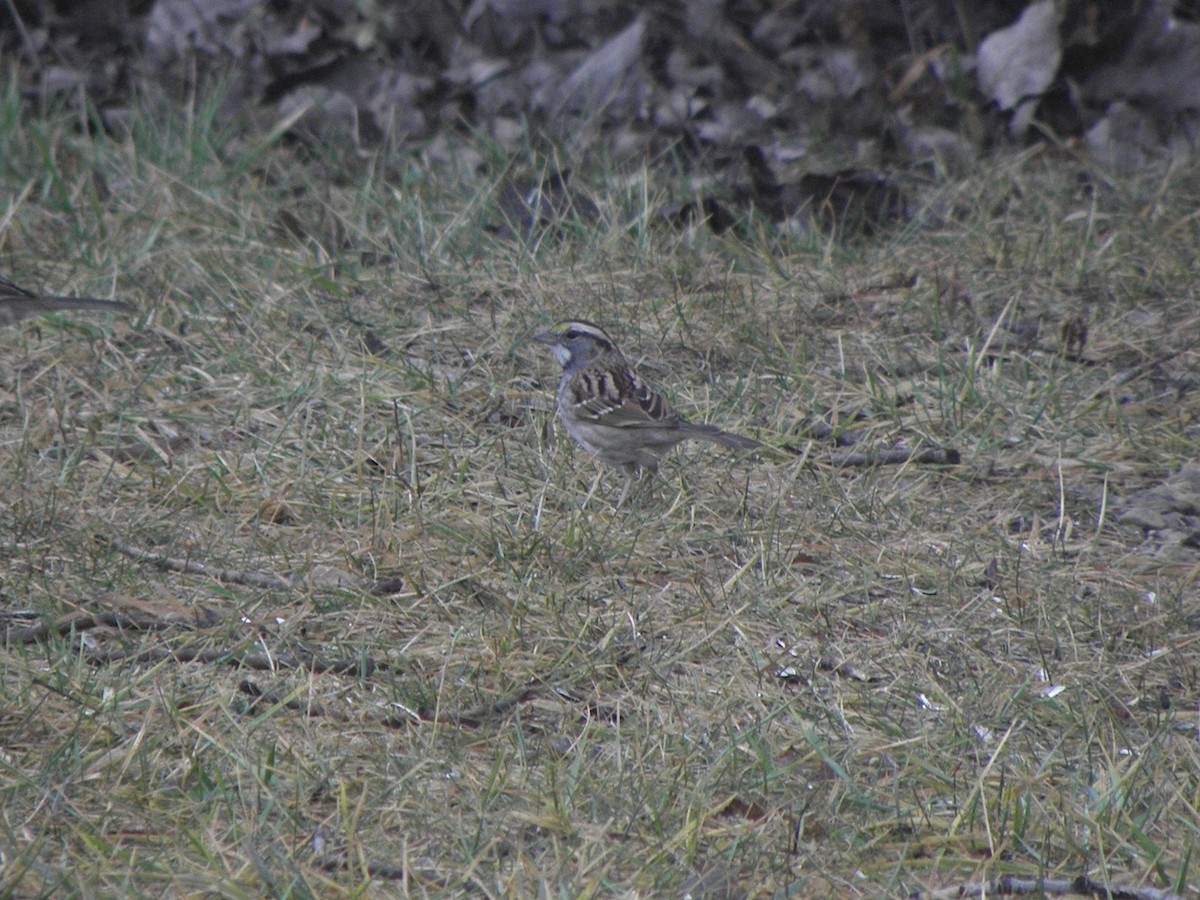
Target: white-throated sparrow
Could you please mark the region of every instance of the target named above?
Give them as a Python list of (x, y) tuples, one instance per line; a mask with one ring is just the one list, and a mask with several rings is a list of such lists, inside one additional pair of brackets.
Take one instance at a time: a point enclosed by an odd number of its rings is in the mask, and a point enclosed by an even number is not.
[(628, 475), (616, 507), (622, 506), (635, 474), (640, 469), (653, 472), (666, 452), (685, 439), (708, 440), (739, 451), (763, 446), (756, 440), (709, 425), (690, 423), (673, 411), (665, 397), (639, 378), (610, 337), (600, 326), (581, 320), (565, 320), (534, 336), (534, 340), (549, 346), (563, 370), (557, 393), (558, 414), (569, 435), (579, 444), (609, 465), (622, 467)]
[(49, 312), (72, 309), (98, 311), (133, 311), (133, 307), (120, 301), (83, 297), (49, 296), (36, 294), (26, 290), (0, 277), (0, 326), (14, 325), (24, 319), (37, 315)]

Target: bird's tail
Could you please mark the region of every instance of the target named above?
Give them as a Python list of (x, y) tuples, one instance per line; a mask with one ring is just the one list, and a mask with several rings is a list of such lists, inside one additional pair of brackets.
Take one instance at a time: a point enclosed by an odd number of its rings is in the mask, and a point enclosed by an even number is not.
[(731, 432), (725, 431), (711, 425), (704, 424), (688, 423), (686, 429), (688, 437), (712, 441), (734, 450), (749, 450), (764, 446), (760, 442), (752, 438)]
[(51, 296), (40, 296), (36, 298), (42, 305), (43, 311), (77, 309), (86, 310), (133, 311), (134, 307), (124, 302), (97, 298), (83, 297)]

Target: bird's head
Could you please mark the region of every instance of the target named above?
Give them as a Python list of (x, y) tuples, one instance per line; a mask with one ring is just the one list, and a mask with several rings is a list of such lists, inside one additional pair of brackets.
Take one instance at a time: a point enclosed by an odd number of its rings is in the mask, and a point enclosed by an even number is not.
[(595, 324), (582, 320), (564, 320), (535, 335), (534, 340), (550, 347), (558, 363), (565, 369), (569, 367), (576, 369), (589, 365), (598, 358), (618, 352), (614, 343), (604, 330)]

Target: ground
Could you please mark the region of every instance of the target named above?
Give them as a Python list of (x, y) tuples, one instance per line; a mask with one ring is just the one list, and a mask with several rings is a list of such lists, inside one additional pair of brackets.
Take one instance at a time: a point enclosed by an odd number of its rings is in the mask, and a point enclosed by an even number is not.
[[(584, 159), (572, 177), (605, 214), (525, 241), (490, 230), (504, 167), (487, 144), (366, 160), (220, 129), (205, 104), (184, 115), (135, 115), (128, 135), (82, 135), (69, 115), (20, 116), (9, 92), (0, 155), (6, 211), (0, 223), (1, 274), (34, 289), (118, 297), (139, 307), (137, 316), (60, 313), (0, 331), (0, 460), (4, 490), (0, 577), (8, 640), (1, 656), (0, 892), (17, 895), (340, 895), (897, 896), (1020, 875), (1187, 892), (1200, 812), (1196, 555), (1183, 483), (1197, 452), (1195, 253), (1200, 179), (1192, 166), (1110, 177), (1056, 148), (999, 152), (968, 177), (910, 184), (912, 220), (868, 236), (788, 231), (754, 217), (722, 235), (661, 225), (654, 210), (687, 199), (685, 181), (644, 163)], [(615, 510), (623, 473), (602, 470), (553, 423), (556, 365), (529, 336), (566, 315), (599, 321), (686, 416), (760, 438), (768, 449), (738, 456), (706, 444), (685, 445), (634, 500)], [(872, 451), (949, 448), (959, 461), (870, 464)], [(859, 464), (818, 423), (858, 440)]]

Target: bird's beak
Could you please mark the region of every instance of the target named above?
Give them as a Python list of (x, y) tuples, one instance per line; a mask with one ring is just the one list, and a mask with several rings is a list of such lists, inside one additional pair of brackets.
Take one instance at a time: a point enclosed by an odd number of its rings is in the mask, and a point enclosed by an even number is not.
[(558, 337), (553, 331), (544, 331), (533, 336), (533, 339), (537, 342), (549, 345), (557, 343)]

